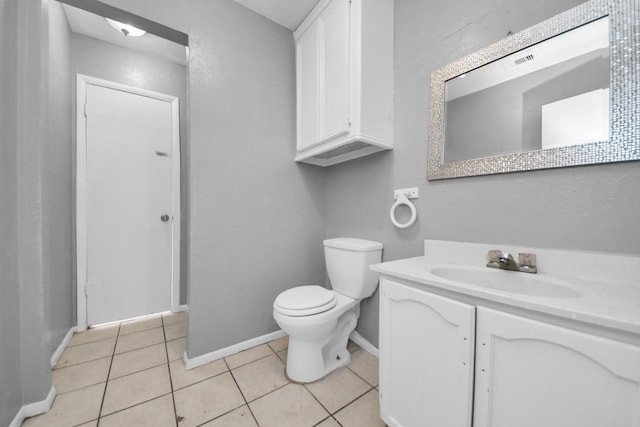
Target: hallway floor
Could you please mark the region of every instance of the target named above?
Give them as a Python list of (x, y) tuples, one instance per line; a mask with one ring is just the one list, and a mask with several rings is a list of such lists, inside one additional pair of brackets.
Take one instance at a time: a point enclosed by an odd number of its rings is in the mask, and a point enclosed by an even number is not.
[(186, 313), (167, 313), (160, 315), (96, 328), (74, 335), (51, 374), (58, 394), (49, 413), (24, 420), (23, 427), (47, 426), (118, 427), (134, 426), (213, 427), (312, 427), (368, 427), (385, 426), (378, 417), (378, 359), (353, 343), (349, 343), (352, 360), (349, 366), (335, 371), (320, 381), (303, 385), (289, 382), (284, 375), (288, 341), (287, 337), (258, 346), (188, 371), (184, 367), (182, 357), (186, 344)]

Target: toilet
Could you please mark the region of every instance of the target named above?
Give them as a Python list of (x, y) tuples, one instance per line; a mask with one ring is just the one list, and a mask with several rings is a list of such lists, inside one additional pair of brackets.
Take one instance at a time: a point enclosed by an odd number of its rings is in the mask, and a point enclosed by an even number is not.
[(360, 301), (374, 294), (378, 284), (378, 274), (369, 270), (369, 265), (381, 262), (383, 243), (353, 238), (334, 238), (323, 241), (327, 273), (333, 289), (329, 289), (315, 285), (298, 286), (284, 291), (278, 295), (273, 304), (273, 316), (278, 325), (289, 335), (289, 339), (286, 369), (287, 376), (292, 380), (304, 383), (314, 381), (323, 377), (337, 368), (347, 365), (351, 361), (347, 346), (350, 333), (355, 329), (360, 312)]

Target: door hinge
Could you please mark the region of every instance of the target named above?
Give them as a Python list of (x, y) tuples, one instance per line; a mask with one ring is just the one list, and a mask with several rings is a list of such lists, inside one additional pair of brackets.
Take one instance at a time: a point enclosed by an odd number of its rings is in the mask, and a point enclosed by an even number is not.
[(87, 102), (85, 102), (84, 106), (84, 110), (83, 112), (85, 117), (87, 117)]

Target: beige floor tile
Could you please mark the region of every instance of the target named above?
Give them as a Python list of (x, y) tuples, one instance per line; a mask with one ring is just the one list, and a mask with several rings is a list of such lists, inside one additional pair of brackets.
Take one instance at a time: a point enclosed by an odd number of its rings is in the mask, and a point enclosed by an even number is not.
[(226, 364), (223, 359), (217, 360), (187, 371), (181, 358), (170, 363), (170, 371), (174, 391), (215, 376), (227, 371), (228, 369)]
[(329, 417), (321, 423), (316, 426), (319, 427), (341, 427), (337, 422), (336, 420), (331, 417)]
[(223, 414), (243, 405), (244, 401), (230, 373), (224, 373), (217, 376), (176, 391), (174, 395), (177, 416), (182, 419), (179, 424), (180, 427), (193, 427), (214, 419)]
[(366, 381), (372, 386), (377, 386), (379, 383), (379, 362), (378, 358), (364, 350), (359, 350), (351, 354), (351, 361), (348, 367)]
[(353, 401), (372, 387), (347, 368), (341, 368), (334, 371), (322, 379), (312, 383), (306, 384), (307, 388), (331, 414)]
[(329, 415), (307, 390), (302, 385), (296, 384), (289, 384), (250, 403), (249, 405), (258, 422), (261, 427), (301, 427), (314, 426)]
[(100, 427), (121, 427), (125, 426), (146, 427), (175, 427), (176, 421), (172, 398), (170, 394), (158, 398), (101, 418), (100, 423)]
[(283, 362), (274, 354), (247, 364), (233, 370), (232, 373), (246, 400), (250, 402), (288, 383), (284, 374), (285, 366)]
[(162, 316), (163, 322), (165, 326), (175, 323), (188, 321), (187, 320), (188, 316), (188, 312), (184, 311), (186, 312), (167, 313), (163, 313)]
[(42, 415), (28, 419), (23, 423), (23, 427), (38, 427), (42, 426), (51, 427), (64, 427), (75, 426), (98, 418), (104, 390), (105, 384), (103, 383), (66, 393), (62, 393), (57, 395), (50, 410), (46, 413)]
[(70, 347), (65, 349), (55, 367), (57, 369), (102, 358), (112, 356), (116, 338), (107, 339)]
[(348, 342), (347, 349), (350, 353), (354, 353), (352, 352), (359, 350), (361, 347), (357, 344), (350, 340)]
[(283, 361), (286, 365), (287, 359), (288, 350), (283, 350), (279, 352), (278, 351), (277, 356)]
[(230, 356), (226, 357), (225, 359), (230, 369), (233, 369), (261, 358), (269, 355), (274, 353), (267, 344), (263, 344), (240, 352)]
[(186, 338), (180, 338), (178, 339), (169, 341), (168, 340), (166, 344), (169, 361), (177, 360), (179, 359), (183, 359), (183, 356), (186, 349)]
[(379, 403), (377, 391), (371, 389), (371, 391), (334, 415), (334, 416), (343, 427), (384, 427), (385, 425), (379, 417)]
[(115, 324), (117, 325), (101, 326), (90, 328), (85, 331), (74, 334), (70, 341), (68, 345), (69, 347), (88, 343), (110, 338), (113, 338), (117, 336), (119, 328), (119, 325)]
[(107, 415), (112, 413), (158, 397), (171, 392), (171, 388), (167, 364), (153, 368), (109, 381), (107, 385), (101, 416)]
[(276, 353), (288, 348), (289, 337), (287, 336), (286, 336), (279, 339), (269, 342), (268, 344), (272, 349)]
[(76, 427), (97, 427), (98, 423), (98, 420), (94, 420), (87, 423), (82, 424)]
[(113, 361), (109, 375), (109, 379), (114, 379), (166, 363), (167, 359), (166, 349), (164, 343), (162, 343), (146, 347), (128, 352), (114, 355)]
[(161, 315), (155, 315), (125, 322), (121, 323), (121, 328), (119, 334), (120, 336), (143, 331), (164, 326), (163, 325)]
[(118, 354), (129, 351), (157, 344), (164, 342), (164, 335), (163, 328), (155, 328), (148, 330), (134, 333), (118, 337), (118, 340), (115, 353)]
[(57, 393), (64, 393), (88, 386), (106, 382), (111, 362), (111, 357), (105, 358), (70, 366), (65, 368), (57, 369), (52, 371), (52, 381)]
[(258, 427), (248, 407), (246, 405), (205, 424), (201, 427)]
[(167, 341), (172, 340), (183, 337), (186, 337), (187, 333), (187, 322), (180, 322), (178, 323), (174, 323), (169, 325), (165, 325), (165, 335)]

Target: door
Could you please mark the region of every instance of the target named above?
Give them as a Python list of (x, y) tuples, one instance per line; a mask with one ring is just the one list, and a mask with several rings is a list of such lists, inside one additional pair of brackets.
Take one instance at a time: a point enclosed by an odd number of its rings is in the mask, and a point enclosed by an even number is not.
[(412, 288), (383, 278), (381, 282), (380, 357), (380, 399), (381, 417), (391, 427), (416, 427), (421, 426), (466, 427), (471, 426), (474, 353), (475, 307)]
[(640, 347), (635, 346), (524, 318), (479, 307), (477, 311), (477, 354), (474, 417), (474, 427), (603, 427), (640, 427)]
[(86, 119), (86, 270), (87, 321), (89, 325), (118, 320), (169, 310), (171, 306), (172, 266), (172, 229), (174, 222), (172, 211), (172, 165), (174, 128), (171, 102), (121, 90), (88, 83), (86, 87), (85, 115)]

